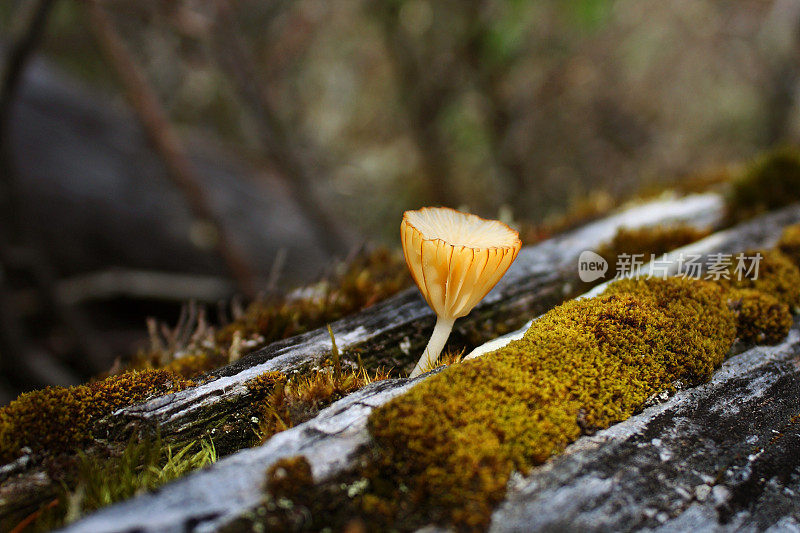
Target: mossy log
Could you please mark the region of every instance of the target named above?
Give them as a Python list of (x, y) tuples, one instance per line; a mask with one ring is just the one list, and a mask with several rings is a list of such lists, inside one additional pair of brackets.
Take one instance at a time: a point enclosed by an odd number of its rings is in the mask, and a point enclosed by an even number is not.
[(504, 502), (494, 513), (490, 531), (626, 531), (663, 528), (669, 531), (764, 531), (775, 525), (777, 530), (797, 529), (800, 449), (800, 325), (797, 321), (785, 341), (774, 347), (757, 347), (728, 360), (707, 384), (679, 393), (665, 402), (593, 436), (584, 437), (546, 465), (512, 484)]
[[(703, 194), (642, 204), (540, 244), (524, 248), (504, 278), (470, 315), (458, 320), (450, 340), (450, 346), (469, 349), (487, 340), (520, 327), (531, 317), (542, 313), (564, 300), (577, 286), (577, 258), (582, 251), (594, 248), (613, 237), (619, 227), (639, 227), (659, 224), (686, 223), (699, 228), (713, 227), (721, 220), (723, 203), (717, 194)], [(243, 447), (243, 440), (253, 437), (249, 425), (251, 397), (245, 382), (267, 371), (291, 372), (317, 363), (330, 353), (331, 343), (327, 328), (320, 329), (272, 344), (214, 372), (216, 379), (185, 392), (163, 397), (141, 405), (121, 410), (108, 420), (107, 433), (110, 438), (125, 438), (130, 434), (158, 431), (164, 439), (183, 443), (204, 436), (212, 436), (221, 454)], [(337, 321), (332, 327), (338, 347), (352, 363), (359, 357), (367, 368), (397, 368), (409, 371), (425, 346), (436, 317), (414, 287), (401, 293), (361, 313)]]
[[(577, 440), (560, 456), (533, 470), (527, 478), (514, 480), (505, 501), (494, 514), (492, 528), (504, 531), (571, 529), (629, 529), (671, 522), (678, 527), (724, 529), (737, 524), (759, 528), (792, 519), (796, 507), (785, 506), (785, 489), (798, 490), (797, 476), (789, 475), (800, 466), (796, 435), (800, 409), (795, 401), (800, 393), (800, 324), (795, 324), (784, 342), (771, 348), (755, 347), (729, 359), (706, 385), (686, 390), (605, 431)], [(65, 529), (72, 532), (192, 530), (196, 528), (215, 529), (259, 505), (267, 469), (280, 459), (304, 454), (317, 481), (327, 479), (350, 467), (370, 438), (365, 425), (372, 410), (404, 392), (425, 376), (413, 380), (397, 379), (375, 383), (325, 409), (314, 419), (277, 435), (260, 447), (240, 451), (211, 467), (165, 487), (158, 493), (145, 495), (101, 511)], [(689, 247), (693, 253), (732, 253), (775, 244), (784, 226), (800, 221), (800, 207), (793, 206), (709, 237)]]

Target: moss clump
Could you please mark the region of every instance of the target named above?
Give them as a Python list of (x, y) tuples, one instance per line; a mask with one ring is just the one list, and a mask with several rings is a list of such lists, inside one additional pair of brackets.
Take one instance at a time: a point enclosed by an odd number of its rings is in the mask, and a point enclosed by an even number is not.
[(678, 278), (657, 279), (641, 278), (637, 279), (624, 279), (611, 284), (605, 291), (604, 295), (630, 295), (654, 302), (670, 319), (670, 328), (664, 331), (664, 340), (669, 343), (670, 358), (665, 361), (670, 375), (670, 381), (683, 380), (691, 384), (707, 380), (722, 361), (735, 335), (735, 325), (730, 312), (720, 312), (720, 306), (725, 304), (724, 294), (721, 288), (714, 283), (699, 280)]
[(776, 344), (786, 336), (792, 324), (792, 317), (787, 305), (779, 301), (774, 297), (763, 292), (751, 289), (733, 289), (728, 294), (728, 304), (736, 318), (737, 336), (744, 344)]
[(736, 261), (728, 268), (727, 279), (720, 279), (719, 283), (725, 287), (743, 289), (755, 289), (770, 295), (789, 306), (790, 311), (800, 307), (800, 269), (786, 256), (777, 250), (751, 250), (744, 253), (744, 268), (749, 269), (759, 253), (762, 257), (758, 262), (758, 276), (741, 274), (736, 272)]
[(796, 224), (794, 225), (788, 226), (784, 229), (778, 242), (776, 248), (788, 258), (797, 266), (800, 267), (800, 224)]
[(387, 491), (373, 496), (396, 510), (392, 486), (404, 481), (409, 487), (407, 496), (421, 512), (437, 520), (469, 528), (485, 526), (495, 504), (502, 498), (511, 470), (526, 471), (560, 451), (579, 436), (630, 417), (651, 396), (668, 388), (679, 379), (692, 384), (706, 380), (728, 351), (734, 339), (734, 318), (719, 287), (709, 282), (671, 278), (666, 280), (621, 281), (611, 286), (607, 294), (593, 299), (571, 301), (550, 311), (532, 325), (524, 338), (481, 358), (450, 367), (373, 412), (368, 427), (382, 453), (372, 480), (389, 479)]
[(740, 177), (733, 182), (727, 202), (727, 216), (730, 223), (748, 219), (767, 211), (785, 206), (800, 199), (800, 153), (792, 148), (784, 147), (764, 154), (749, 165)]
[(360, 255), (348, 263), (339, 265), (338, 270), (331, 279), (299, 292), (300, 297), (283, 296), (255, 302), (249, 306), (244, 315), (221, 330), (216, 336), (216, 342), (226, 346), (231, 343), (236, 332), (240, 332), (243, 340), (250, 341), (247, 349), (252, 350), (273, 342), (309, 331), (371, 306), (411, 285), (411, 279), (402, 254), (382, 248)]
[(393, 295), (412, 284), (402, 253), (384, 248), (376, 248), (359, 254), (349, 261), (334, 265), (331, 276), (317, 284), (300, 288), (288, 294), (274, 294), (254, 302), (244, 311), (237, 307), (233, 310), (234, 320), (216, 332), (206, 319), (204, 310), (193, 305), (186, 306), (182, 311), (177, 326), (170, 328), (153, 320), (148, 322), (152, 346), (133, 357), (127, 368), (135, 370), (164, 368), (188, 379), (193, 379), (231, 362), (246, 354), (276, 341), (307, 332), (366, 308)]
[(657, 226), (637, 228), (620, 228), (610, 242), (600, 246), (597, 251), (612, 267), (617, 264), (618, 257), (623, 254), (640, 254), (644, 262), (649, 261), (651, 254), (657, 257), (676, 249), (706, 237), (710, 232), (685, 225), (674, 225), (670, 226)]
[(192, 381), (187, 381), (166, 370), (150, 370), (141, 372), (131, 372), (85, 385), (70, 387), (48, 387), (44, 389), (22, 394), (14, 401), (0, 410), (0, 461), (7, 462), (19, 456), (23, 447), (29, 448), (34, 452), (46, 452), (54, 454), (70, 452), (91, 442), (93, 435), (92, 430), (95, 422), (118, 409), (141, 402), (151, 397), (180, 390), (193, 385)]
[(274, 391), (275, 387), (286, 383), (288, 379), (287, 375), (278, 371), (269, 371), (263, 373), (252, 379), (247, 381), (245, 384), (249, 391), (257, 398), (262, 399), (267, 397)]
[(254, 408), (259, 420), (258, 434), (263, 442), (276, 433), (283, 431), (312, 418), (321, 410), (334, 402), (372, 382), (389, 378), (387, 373), (380, 369), (371, 375), (364, 370), (337, 370), (331, 361), (327, 361), (319, 368), (287, 376), (279, 372), (267, 372), (247, 382), (248, 389), (255, 395)]
[(229, 359), (220, 352), (198, 352), (198, 353), (187, 355), (174, 359), (161, 368), (174, 373), (184, 378), (193, 379), (222, 366), (228, 363)]
[(280, 459), (267, 470), (266, 489), (276, 498), (285, 498), (294, 499), (308, 492), (313, 485), (313, 477), (311, 467), (307, 460), (304, 456), (295, 456), (287, 458)]

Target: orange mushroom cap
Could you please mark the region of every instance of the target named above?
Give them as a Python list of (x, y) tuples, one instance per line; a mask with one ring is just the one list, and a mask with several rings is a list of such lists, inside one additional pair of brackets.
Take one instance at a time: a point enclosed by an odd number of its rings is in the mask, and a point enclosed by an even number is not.
[(423, 208), (415, 211), (405, 211), (401, 225), (401, 238), (406, 262), (418, 287), (430, 306), (440, 318), (453, 320), (466, 315), (495, 285), (505, 273), (518, 254), (521, 244), (518, 233), (507, 225), (495, 220), (488, 220), (448, 208)]

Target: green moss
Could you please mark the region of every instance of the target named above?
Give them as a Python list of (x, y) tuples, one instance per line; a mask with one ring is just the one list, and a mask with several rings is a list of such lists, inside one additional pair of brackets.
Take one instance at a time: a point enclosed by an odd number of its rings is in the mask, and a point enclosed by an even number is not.
[(744, 253), (746, 269), (754, 262), (758, 253), (762, 256), (758, 263), (758, 276), (750, 275), (739, 275), (736, 271), (736, 261), (728, 268), (727, 278), (720, 279), (719, 283), (725, 287), (744, 289), (755, 289), (770, 295), (788, 306), (792, 311), (800, 306), (800, 271), (789, 258), (777, 250), (751, 250)]
[(767, 211), (785, 206), (800, 200), (800, 153), (792, 148), (784, 147), (764, 154), (749, 165), (740, 177), (733, 182), (727, 202), (727, 216), (730, 223), (748, 219)]
[(45, 452), (53, 454), (72, 451), (91, 442), (93, 435), (92, 429), (95, 422), (118, 409), (141, 402), (151, 397), (180, 390), (194, 384), (166, 370), (151, 370), (140, 372), (131, 372), (85, 385), (70, 387), (51, 387), (23, 394), (0, 410), (0, 460), (7, 462), (19, 456), (23, 447), (29, 448), (35, 453)]
[(800, 267), (800, 224), (795, 224), (785, 228), (777, 244), (776, 248), (792, 261), (796, 266)]
[(727, 294), (729, 308), (733, 311), (736, 318), (737, 337), (745, 344), (775, 344), (779, 342), (787, 335), (792, 323), (792, 317), (787, 305), (776, 298), (763, 292), (751, 289), (733, 289)]
[[(650, 396), (669, 388), (676, 380), (697, 383), (707, 379), (726, 354), (734, 338), (734, 318), (725, 301), (722, 290), (713, 283), (672, 278), (667, 280), (622, 281), (612, 285), (607, 293), (598, 298), (572, 301), (550, 311), (532, 325), (525, 337), (489, 355), (448, 368), (413, 388), (410, 392), (373, 411), (368, 426), (381, 451), (374, 479), (402, 480), (409, 485), (410, 499), (434, 517), (466, 527), (484, 527), (495, 504), (502, 498), (511, 470), (525, 471), (558, 453), (580, 436), (632, 416)], [(395, 495), (388, 493), (375, 495), (388, 503)]]
[[(735, 335), (735, 325), (729, 312), (720, 312), (720, 305), (725, 305), (724, 292), (716, 283), (698, 280), (678, 278), (657, 279), (642, 278), (621, 280), (611, 284), (603, 295), (629, 295), (652, 301), (669, 317), (670, 327), (664, 331), (662, 336), (670, 356), (665, 362), (670, 375), (670, 381), (683, 380), (690, 384), (706, 381), (721, 362)], [(603, 322), (600, 316), (599, 324)]]
[(671, 226), (657, 226), (637, 228), (620, 228), (612, 239), (612, 240), (598, 248), (597, 253), (607, 260), (612, 267), (617, 264), (617, 257), (622, 254), (641, 254), (644, 261), (649, 261), (651, 254), (657, 257), (661, 255), (706, 237), (710, 232), (706, 230), (701, 230), (685, 225), (673, 225)]
[(51, 530), (64, 525), (65, 521), (73, 521), (86, 514), (114, 503), (157, 488), (192, 471), (216, 462), (217, 456), (213, 442), (203, 440), (190, 443), (176, 452), (169, 446), (164, 446), (159, 438), (142, 441), (132, 440), (121, 452), (104, 455), (94, 454), (79, 454), (75, 468), (74, 478), (69, 479), (70, 490), (62, 489), (55, 505), (49, 504), (42, 509), (36, 523), (36, 530)]
[(278, 372), (266, 372), (245, 383), (254, 396), (253, 410), (259, 421), (257, 432), (262, 442), (279, 432), (311, 419), (324, 407), (372, 382), (388, 378), (388, 374), (380, 369), (373, 374), (367, 373), (365, 369), (357, 370), (338, 371), (335, 361), (327, 360), (318, 368), (288, 375)]

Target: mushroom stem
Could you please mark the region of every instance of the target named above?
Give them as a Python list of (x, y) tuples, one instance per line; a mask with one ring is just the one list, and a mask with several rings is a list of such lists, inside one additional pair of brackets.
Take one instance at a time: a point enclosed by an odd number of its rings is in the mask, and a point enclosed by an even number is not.
[(420, 359), (409, 377), (415, 377), (430, 370), (438, 359), (441, 352), (444, 347), (447, 340), (454, 325), (455, 319), (446, 319), (441, 317), (437, 317), (437, 321), (429, 341)]

